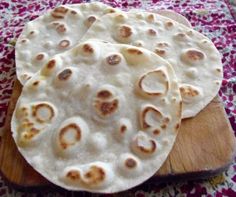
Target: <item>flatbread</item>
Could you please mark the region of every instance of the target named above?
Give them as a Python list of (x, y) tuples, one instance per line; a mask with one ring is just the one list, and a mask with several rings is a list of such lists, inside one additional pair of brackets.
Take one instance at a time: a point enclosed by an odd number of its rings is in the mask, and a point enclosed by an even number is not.
[(19, 81), (23, 84), (38, 71), (42, 68), (43, 64), (48, 61), (48, 59), (54, 55), (65, 51), (75, 46), (88, 29), (97, 18), (105, 14), (113, 12), (118, 12), (118, 10), (99, 2), (94, 2), (90, 3), (86, 3), (67, 5), (62, 5), (52, 10), (50, 10), (41, 16), (32, 21), (27, 23), (17, 41), (15, 54), (16, 56), (16, 70)]
[(205, 107), (216, 95), (220, 87), (223, 76), (223, 69), (221, 61), (221, 56), (212, 42), (202, 34), (170, 19), (159, 15), (147, 12), (143, 12), (135, 13), (131, 12), (121, 14), (119, 13), (109, 14), (101, 18), (90, 28), (82, 39), (83, 40), (96, 37), (96, 38), (115, 43), (123, 43), (143, 47), (153, 51), (160, 56), (169, 61), (175, 70), (180, 86), (181, 93), (183, 100), (183, 118), (193, 117)]
[[(51, 10), (50, 10), (43, 15), (28, 23), (27, 23), (17, 41), (15, 55), (16, 53), (16, 67), (17, 77), (23, 86), (26, 81), (32, 77), (35, 73), (41, 69), (44, 64), (52, 56), (65, 51), (71, 48), (77, 44), (82, 36), (84, 35), (93, 22), (103, 15), (114, 12), (122, 12), (118, 9), (115, 9), (111, 7), (101, 3), (97, 2), (93, 2), (89, 3), (73, 4), (62, 5)], [(178, 22), (184, 21), (174, 13), (169, 13), (158, 11), (162, 14), (167, 16), (171, 18), (175, 17)]]
[(112, 193), (128, 189), (141, 183), (153, 175), (162, 165), (172, 148), (180, 126), (181, 116), (181, 98), (176, 77), (170, 64), (154, 53), (142, 48), (120, 44), (114, 44), (93, 40), (89, 40), (66, 52), (57, 55), (47, 62), (43, 68), (26, 83), (16, 105), (11, 124), (14, 139), (19, 150), (27, 161), (42, 175), (50, 181), (64, 188), (71, 190), (83, 190), (93, 192)]

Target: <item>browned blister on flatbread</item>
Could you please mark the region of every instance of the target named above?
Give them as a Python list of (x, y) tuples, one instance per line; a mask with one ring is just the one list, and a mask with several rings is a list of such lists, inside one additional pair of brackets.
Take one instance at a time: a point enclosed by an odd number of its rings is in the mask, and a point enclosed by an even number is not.
[(40, 139), (40, 134), (43, 134), (47, 128), (48, 125), (52, 124), (55, 119), (57, 115), (57, 111), (56, 107), (52, 104), (47, 102), (38, 102), (34, 103), (27, 104), (18, 108), (16, 114), (19, 120), (20, 119), (21, 120), (19, 125), (17, 129), (19, 136), (18, 141), (17, 143), (21, 144), (23, 146), (27, 145), (31, 145), (33, 143), (38, 143), (39, 137)]
[(83, 186), (85, 188), (90, 189), (97, 188), (101, 188), (105, 186), (110, 184), (114, 177), (112, 173), (111, 172), (110, 166), (104, 163), (100, 162), (95, 162), (87, 165), (85, 165), (81, 167), (80, 168), (75, 166), (67, 167), (62, 178), (66, 182), (70, 183), (71, 184)]
[(137, 83), (138, 89), (139, 92), (140, 90), (140, 93), (148, 96), (154, 96), (165, 95), (169, 88), (169, 81), (167, 75), (166, 75), (164, 70), (160, 69), (157, 69), (144, 74), (144, 75), (140, 77)]
[(77, 150), (84, 145), (89, 134), (89, 127), (86, 122), (85, 120), (78, 116), (74, 116), (63, 121), (61, 125), (55, 133), (54, 137), (55, 141), (56, 142), (54, 147), (55, 149), (55, 153), (59, 154), (61, 156), (66, 157), (70, 156), (75, 155)]
[(81, 179), (83, 183), (87, 185), (89, 187), (98, 186), (105, 180), (106, 174), (104, 170), (102, 170), (104, 169), (100, 167), (93, 165), (95, 166), (91, 166), (88, 171), (86, 171)]
[(119, 55), (115, 54), (111, 55), (109, 55), (106, 59), (106, 60), (108, 64), (109, 65), (114, 66), (118, 65), (121, 61), (121, 57)]
[(149, 137), (146, 134), (142, 133), (138, 133), (134, 138), (132, 142), (131, 147), (134, 153), (138, 155), (140, 157), (150, 157), (154, 156), (154, 154), (158, 151), (157, 148), (157, 144), (155, 140)]
[(120, 103), (119, 99), (114, 91), (112, 86), (108, 86), (108, 88), (105, 87), (101, 87), (96, 94), (96, 95), (93, 102), (93, 106), (95, 110), (98, 115), (99, 116), (103, 118), (109, 118), (109, 117), (114, 115), (118, 112), (120, 107)]
[(180, 91), (183, 101), (187, 103), (190, 102), (191, 102), (195, 100), (200, 100), (203, 96), (202, 89), (199, 87), (198, 87), (191, 85), (185, 84), (181, 84), (180, 87)]
[(185, 51), (184, 51), (181, 56), (181, 60), (191, 65), (196, 63), (205, 59), (205, 57), (204, 53), (199, 50), (195, 49), (189, 49)]
[(143, 106), (140, 113), (140, 120), (141, 128), (145, 130), (145, 129), (150, 128), (154, 126), (155, 126), (156, 123), (156, 126), (158, 121), (159, 123), (159, 124), (163, 125), (162, 122), (160, 122), (163, 118), (163, 114), (157, 109), (153, 106), (149, 105), (145, 105), (147, 106)]
[[(79, 126), (73, 123), (71, 124), (70, 124), (64, 127), (60, 130), (59, 137), (60, 144), (63, 149), (67, 149), (69, 145), (70, 146), (73, 145), (78, 141), (80, 141), (81, 137), (81, 130)], [(70, 140), (67, 140), (65, 136), (70, 132), (71, 132), (75, 133), (72, 135), (74, 135), (74, 139), (69, 141)]]
[(69, 10), (65, 7), (62, 6), (60, 7), (55, 8), (51, 13), (51, 16), (54, 18), (59, 19), (63, 19), (68, 11)]
[(89, 27), (97, 20), (96, 16), (90, 15), (92, 16), (90, 16), (85, 20), (85, 24), (88, 28)]

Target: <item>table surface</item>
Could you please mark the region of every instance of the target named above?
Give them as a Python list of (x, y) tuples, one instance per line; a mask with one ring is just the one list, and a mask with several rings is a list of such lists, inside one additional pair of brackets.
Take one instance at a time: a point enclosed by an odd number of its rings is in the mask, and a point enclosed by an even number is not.
[[(201, 32), (210, 38), (214, 43), (222, 55), (222, 60), (224, 67), (224, 79), (219, 94), (223, 102), (229, 119), (236, 135), (236, 42), (236, 0), (230, 0), (165, 0), (161, 1), (157, 0), (103, 0), (101, 1), (114, 7), (118, 7), (127, 10), (131, 8), (156, 9), (171, 9), (176, 11), (187, 17), (195, 29)], [(14, 44), (22, 29), (25, 23), (35, 18), (49, 9), (61, 4), (84, 2), (79, 0), (1, 0), (0, 3), (0, 134), (4, 123), (9, 99), (12, 92), (13, 82), (15, 78)], [(134, 195), (139, 197), (151, 195), (166, 196), (199, 196), (203, 195), (210, 196), (236, 196), (236, 157), (233, 163), (227, 171), (217, 176), (207, 180), (177, 182), (157, 184), (151, 183), (144, 184), (124, 193), (113, 195), (115, 196)], [(8, 186), (0, 176), (0, 197), (7, 196), (28, 196), (27, 193), (20, 192)], [(54, 192), (40, 191), (38, 194), (45, 196), (76, 196), (78, 193), (68, 192)], [(100, 196), (86, 193), (79, 193), (82, 196)], [(31, 193), (30, 196), (36, 196), (36, 193)]]

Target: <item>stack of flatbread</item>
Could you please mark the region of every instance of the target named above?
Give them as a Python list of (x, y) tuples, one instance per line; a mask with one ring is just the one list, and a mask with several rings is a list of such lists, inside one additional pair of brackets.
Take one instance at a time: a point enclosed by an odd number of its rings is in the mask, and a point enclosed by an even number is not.
[(143, 182), (155, 174), (166, 159), (173, 146), (181, 124), (181, 119), (193, 117), (203, 109), (215, 96), (220, 88), (222, 77), (222, 67), (220, 55), (213, 43), (207, 37), (192, 29), (188, 21), (180, 15), (170, 11), (147, 12), (142, 10), (132, 10), (125, 12), (97, 2), (61, 6), (49, 11), (26, 25), (16, 43), (16, 63), (17, 77), (24, 87), (17, 103), (11, 123), (13, 137), (20, 152), (31, 166), (51, 182), (66, 189), (105, 193), (119, 192), (133, 187)]

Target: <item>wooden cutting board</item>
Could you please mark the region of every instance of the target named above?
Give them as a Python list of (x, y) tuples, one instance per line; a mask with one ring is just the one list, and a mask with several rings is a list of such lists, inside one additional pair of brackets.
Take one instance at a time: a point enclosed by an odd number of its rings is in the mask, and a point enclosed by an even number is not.
[[(234, 135), (219, 98), (215, 98), (212, 102), (195, 117), (189, 119), (183, 120), (176, 142), (168, 158), (161, 168), (150, 181), (158, 181), (171, 180), (183, 178), (185, 179), (206, 178), (221, 172), (227, 168), (231, 162), (234, 156), (236, 144)], [(13, 92), (10, 102), (4, 132), (4, 134), (0, 143), (0, 169), (3, 176), (10, 183), (21, 188), (26, 188), (28, 189), (37, 187), (55, 187), (33, 169), (25, 161), (18, 151), (14, 142), (11, 136), (10, 123), (11, 117), (17, 100), (20, 94), (22, 88), (19, 82), (17, 80), (14, 85)]]

